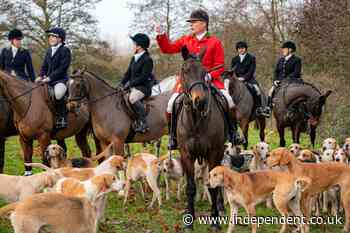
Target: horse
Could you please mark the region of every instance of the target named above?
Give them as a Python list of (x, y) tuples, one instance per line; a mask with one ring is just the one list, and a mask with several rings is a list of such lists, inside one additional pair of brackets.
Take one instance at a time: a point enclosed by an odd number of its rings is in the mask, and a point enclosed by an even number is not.
[[(44, 157), (44, 153), (47, 147), (50, 143), (52, 138), (64, 143), (65, 138), (75, 135), (76, 141), (84, 157), (91, 157), (91, 152), (87, 140), (87, 136), (90, 127), (89, 122), (89, 114), (87, 108), (82, 108), (77, 112), (70, 112), (68, 115), (68, 120), (69, 126), (66, 128), (58, 131), (54, 130), (55, 121), (51, 102), (47, 85), (31, 83), (12, 76), (0, 70), (0, 87), (4, 96), (8, 102), (10, 107), (13, 112), (14, 123), (19, 134), (20, 143), (23, 151), (25, 163), (32, 163), (33, 145), (33, 140), (37, 139), (39, 143), (42, 158), (44, 163), (48, 164)], [(31, 171), (31, 167), (25, 166), (25, 171)]]
[(0, 173), (4, 173), (3, 172), (5, 161), (5, 146), (6, 138), (8, 137), (17, 135), (18, 133), (14, 124), (13, 119), (13, 113), (10, 107), (9, 103), (5, 98), (0, 89), (0, 112), (1, 110), (0, 119)]
[[(251, 93), (243, 82), (238, 80), (235, 76), (233, 71), (225, 71), (224, 76), (225, 80), (227, 77), (229, 80), (229, 92), (233, 99), (236, 106), (236, 120), (238, 121), (244, 137), (245, 138), (244, 149), (247, 149), (248, 145), (248, 136), (249, 126), (250, 122), (255, 121), (259, 129), (259, 133), (260, 141), (265, 141), (265, 133), (266, 121), (265, 117), (256, 115), (256, 108), (254, 105), (254, 99)], [(265, 93), (260, 93), (263, 95)]]
[(124, 143), (136, 143), (153, 141), (160, 138), (167, 133), (167, 120), (165, 114), (168, 101), (172, 92), (165, 92), (156, 96), (150, 97), (146, 100), (146, 108), (148, 112), (147, 119), (149, 130), (145, 134), (135, 133), (132, 128), (133, 121), (125, 95), (126, 94), (121, 88), (114, 88), (101, 78), (91, 72), (81, 69), (73, 72), (68, 87), (69, 92), (68, 103), (69, 108), (74, 108), (80, 105), (87, 105), (91, 116), (91, 122), (94, 133), (101, 143), (101, 149), (106, 148), (110, 143), (114, 144), (115, 153), (124, 155)]
[(293, 143), (300, 143), (300, 134), (308, 129), (311, 143), (314, 148), (315, 145), (316, 129), (320, 121), (324, 106), (328, 97), (333, 92), (329, 89), (324, 95), (313, 85), (305, 82), (299, 81), (286, 80), (281, 83), (281, 85), (276, 89), (273, 100), (273, 114), (276, 120), (276, 127), (277, 127), (280, 139), (280, 146), (283, 147), (287, 144), (284, 137), (284, 130), (286, 127), (290, 127), (292, 131), (292, 135)]
[[(210, 170), (220, 165), (224, 154), (224, 145), (226, 138), (227, 128), (225, 127), (224, 104), (220, 104), (220, 99), (215, 96), (212, 88), (205, 80), (206, 71), (202, 66), (201, 62), (205, 49), (200, 52), (199, 58), (190, 54), (187, 48), (183, 46), (182, 51), (182, 56), (184, 60), (180, 74), (180, 79), (185, 92), (182, 95), (183, 106), (178, 113), (177, 127), (176, 125), (178, 143), (181, 156), (181, 160), (187, 182), (186, 190), (187, 198), (187, 206), (186, 215), (194, 219), (195, 217), (194, 199), (196, 194), (196, 186), (194, 176), (194, 164), (197, 159), (200, 164), (205, 162)], [(218, 205), (223, 205), (219, 188), (209, 188), (212, 203), (211, 210), (211, 215), (216, 218), (219, 214)], [(185, 229), (193, 230), (193, 223), (185, 224)], [(221, 227), (216, 224), (212, 225), (213, 230), (217, 230)]]

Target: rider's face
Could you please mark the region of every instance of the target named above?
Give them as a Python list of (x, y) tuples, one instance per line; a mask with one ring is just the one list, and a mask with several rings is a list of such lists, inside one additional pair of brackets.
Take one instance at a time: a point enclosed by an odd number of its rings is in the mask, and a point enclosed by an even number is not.
[(207, 26), (206, 22), (200, 21), (192, 21), (191, 23), (191, 27), (192, 33), (197, 34), (203, 33), (203, 32), (207, 30)]
[(242, 55), (246, 53), (247, 52), (246, 48), (238, 48), (238, 53)]
[(138, 45), (135, 43), (134, 44), (134, 53), (136, 54), (144, 50), (143, 49), (143, 48)]
[(290, 49), (288, 48), (282, 48), (281, 51), (283, 56), (285, 57), (289, 55), (290, 53)]
[(51, 34), (48, 38), (49, 45), (51, 46), (55, 46), (61, 42), (61, 39), (58, 37), (52, 35)]
[(20, 39), (15, 39), (11, 40), (11, 43), (14, 47), (19, 48), (21, 47), (22, 40)]

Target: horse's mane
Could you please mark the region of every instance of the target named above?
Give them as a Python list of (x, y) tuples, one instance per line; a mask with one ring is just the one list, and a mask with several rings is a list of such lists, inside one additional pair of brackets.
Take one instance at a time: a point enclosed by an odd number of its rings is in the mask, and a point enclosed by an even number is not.
[(98, 76), (98, 75), (91, 71), (85, 71), (86, 73), (92, 76), (103, 83), (107, 86), (111, 88), (115, 88), (112, 86), (106, 81), (102, 78)]

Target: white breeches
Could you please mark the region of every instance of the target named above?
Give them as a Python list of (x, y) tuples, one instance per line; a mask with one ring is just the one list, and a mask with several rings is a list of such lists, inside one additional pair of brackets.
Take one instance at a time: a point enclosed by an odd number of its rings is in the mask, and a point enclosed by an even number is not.
[(142, 99), (145, 97), (144, 93), (140, 91), (135, 88), (131, 88), (131, 91), (129, 97), (129, 101), (132, 105), (133, 104)]
[(63, 98), (67, 90), (67, 88), (65, 84), (61, 83), (57, 83), (54, 87), (54, 92), (56, 100), (59, 100)]

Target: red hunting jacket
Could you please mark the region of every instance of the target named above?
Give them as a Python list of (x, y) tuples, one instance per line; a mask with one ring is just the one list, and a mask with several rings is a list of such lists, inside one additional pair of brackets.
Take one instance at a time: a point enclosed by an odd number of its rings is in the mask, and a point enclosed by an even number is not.
[[(187, 47), (190, 53), (194, 54), (198, 54), (203, 47), (207, 47), (205, 54), (202, 61), (202, 65), (209, 71), (212, 78), (212, 84), (219, 89), (223, 89), (224, 85), (221, 79), (221, 75), (224, 71), (224, 50), (220, 40), (216, 37), (207, 33), (203, 39), (199, 41), (195, 35), (186, 35), (175, 41), (171, 42), (166, 34), (158, 35), (157, 37), (157, 41), (161, 51), (168, 54), (180, 53), (183, 46)], [(175, 88), (175, 92), (182, 92), (182, 88), (178, 79)]]

